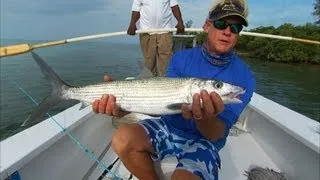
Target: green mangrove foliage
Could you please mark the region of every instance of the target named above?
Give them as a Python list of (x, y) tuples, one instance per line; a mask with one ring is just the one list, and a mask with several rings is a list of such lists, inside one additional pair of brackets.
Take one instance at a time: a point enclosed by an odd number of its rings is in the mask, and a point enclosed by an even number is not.
[[(236, 51), (244, 53), (250, 57), (267, 61), (281, 62), (290, 63), (301, 63), (320, 64), (320, 45), (284, 40), (280, 40), (260, 37), (246, 36), (241, 36), (236, 47)], [(275, 35), (288, 36), (298, 38), (314, 40), (320, 41), (320, 26), (315, 24), (307, 23), (306, 25), (300, 26), (295, 26), (291, 24), (284, 24), (276, 28), (272, 26), (268, 27), (259, 27), (249, 31), (252, 32), (262, 33)]]
[[(280, 40), (261, 37), (247, 36), (244, 35), (239, 37), (237, 45), (236, 50), (239, 54), (254, 58), (254, 59), (273, 62), (294, 63), (320, 64), (320, 45), (304, 43), (300, 42), (284, 40)], [(320, 41), (320, 25), (309, 23), (299, 26), (295, 26), (291, 24), (287, 23), (277, 27), (270, 26), (268, 27), (260, 27), (253, 29), (249, 30), (249, 32), (265, 33), (266, 34), (286, 36), (305, 39)], [(203, 43), (206, 37), (206, 33), (188, 33), (197, 35), (197, 43), (198, 45)], [(192, 39), (186, 39), (185, 41), (187, 49), (188, 48), (192, 47)], [(193, 23), (189, 22), (189, 26)]]

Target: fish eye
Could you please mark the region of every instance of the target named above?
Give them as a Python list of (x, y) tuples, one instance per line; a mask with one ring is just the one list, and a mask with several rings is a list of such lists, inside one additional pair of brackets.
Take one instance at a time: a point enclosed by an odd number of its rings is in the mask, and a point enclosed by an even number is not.
[(215, 82), (214, 85), (215, 88), (219, 89), (223, 87), (223, 83), (221, 82)]

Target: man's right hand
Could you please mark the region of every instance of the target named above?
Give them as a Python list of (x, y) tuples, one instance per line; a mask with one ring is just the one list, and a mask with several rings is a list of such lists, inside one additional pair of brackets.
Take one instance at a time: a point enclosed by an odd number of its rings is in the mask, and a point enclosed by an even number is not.
[(185, 31), (185, 27), (183, 23), (179, 22), (176, 26), (177, 30), (176, 33), (179, 34), (183, 34)]
[(136, 34), (135, 31), (137, 30), (136, 25), (137, 24), (131, 24), (128, 29), (127, 32), (128, 35), (135, 35)]
[[(110, 116), (122, 117), (127, 114), (129, 114), (129, 112), (124, 111), (120, 110), (119, 106), (117, 106), (116, 101), (116, 97), (112, 95), (105, 94), (99, 99), (95, 100), (92, 104), (93, 111), (96, 113), (100, 113), (109, 115)], [(112, 79), (110, 76), (104, 76), (104, 80), (105, 82), (109, 82), (113, 80)]]

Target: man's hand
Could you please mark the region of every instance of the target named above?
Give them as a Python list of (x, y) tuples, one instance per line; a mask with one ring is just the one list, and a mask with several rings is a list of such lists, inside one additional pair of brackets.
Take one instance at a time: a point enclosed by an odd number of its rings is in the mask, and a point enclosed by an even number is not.
[(177, 34), (181, 34), (185, 32), (184, 28), (185, 30), (185, 28), (184, 24), (182, 22), (178, 22), (176, 26), (175, 26), (177, 29)]
[[(96, 113), (100, 113), (105, 114), (112, 116), (121, 117), (129, 113), (130, 112), (122, 111), (116, 104), (116, 97), (112, 95), (105, 94), (99, 99), (95, 100), (92, 104), (93, 111)], [(104, 76), (104, 80), (105, 82), (109, 82), (113, 80), (112, 79), (110, 76)]]
[[(209, 95), (207, 91), (203, 90), (202, 90), (200, 94), (195, 94), (193, 97), (192, 109), (191, 110), (189, 109), (187, 104), (182, 105), (182, 115), (187, 119), (193, 119), (197, 121), (201, 121), (203, 119), (212, 119), (215, 117), (224, 110), (224, 105), (222, 100), (218, 94), (214, 92), (213, 92)], [(203, 107), (201, 109), (200, 97), (202, 100), (202, 105)]]
[[(189, 109), (187, 104), (182, 105), (182, 114), (184, 118), (194, 120), (198, 130), (205, 137), (209, 140), (214, 140), (216, 141), (224, 137), (225, 133), (225, 123), (215, 116), (224, 111), (224, 105), (222, 100), (219, 95), (213, 92), (209, 96), (208, 91), (202, 90), (200, 94), (195, 94), (193, 97), (192, 110)], [(202, 101), (202, 105), (201, 107), (200, 98)]]
[(135, 35), (136, 33), (135, 32), (137, 29), (136, 24), (130, 24), (129, 28), (128, 26), (127, 34), (130, 35)]
[(106, 76), (103, 77), (105, 83), (106, 82), (111, 82), (112, 80), (111, 76), (106, 75)]

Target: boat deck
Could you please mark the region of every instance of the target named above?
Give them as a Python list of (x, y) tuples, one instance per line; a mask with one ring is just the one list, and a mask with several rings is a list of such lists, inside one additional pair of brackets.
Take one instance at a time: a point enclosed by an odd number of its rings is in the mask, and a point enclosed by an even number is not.
[(248, 179), (244, 175), (245, 171), (247, 171), (253, 166), (257, 166), (265, 168), (269, 168), (278, 171), (280, 171), (264, 151), (257, 143), (254, 138), (250, 133), (245, 133), (247, 134), (242, 134), (238, 136), (229, 136), (229, 137), (225, 146), (220, 152), (220, 154), (222, 161), (222, 165), (221, 169), (220, 174), (221, 179), (230, 179), (241, 180)]
[[(110, 118), (112, 117), (93, 113), (91, 107), (79, 110), (81, 104), (78, 104), (54, 116), (54, 119), (66, 129), (68, 129), (77, 140), (76, 141), (71, 138), (49, 118), (48, 119), (17, 134), (5, 140), (0, 142), (1, 152), (1, 158), (0, 165), (1, 175), (0, 179), (5, 179), (14, 172), (18, 172), (23, 179), (41, 180), (42, 179), (88, 179), (92, 180), (111, 179), (112, 172), (122, 179), (129, 179), (131, 174), (119, 160), (111, 169), (111, 173), (104, 173), (104, 170), (118, 158), (111, 148), (111, 138), (117, 126)], [(274, 121), (278, 122), (282, 122), (282, 118), (271, 118), (264, 113), (261, 115), (257, 105), (251, 105), (243, 112), (243, 116), (239, 118), (237, 125), (240, 129), (248, 130), (251, 132), (231, 131), (225, 146), (220, 152), (220, 156), (222, 161), (222, 166), (219, 175), (221, 180), (243, 180), (247, 179), (244, 172), (255, 166), (272, 169), (278, 172), (283, 172), (288, 179), (319, 179), (319, 145), (313, 142), (319, 142), (319, 134), (312, 130), (319, 126), (319, 123), (306, 119), (304, 123), (300, 123), (301, 129), (308, 130), (312, 141), (305, 141), (300, 138), (300, 134), (277, 125)], [(169, 179), (176, 166), (177, 162), (175, 158), (168, 158), (159, 163), (155, 163), (161, 179)], [(91, 156), (90, 152), (94, 153), (100, 164), (95, 163)], [(144, 119), (146, 115), (141, 115), (137, 119)], [(294, 118), (290, 118), (290, 122), (296, 121)], [(83, 144), (88, 149), (82, 149)], [(273, 105), (278, 110), (279, 106)], [(271, 109), (273, 113), (276, 110)], [(134, 177), (132, 179), (138, 179)]]
[[(245, 171), (249, 170), (251, 167), (260, 166), (258, 167), (269, 168), (279, 172), (279, 170), (276, 166), (268, 156), (251, 135), (250, 133), (242, 133), (235, 136), (234, 135), (230, 135), (225, 146), (220, 152), (222, 162), (221, 166), (221, 170), (219, 174), (220, 179), (246, 180)], [(176, 158), (173, 157), (164, 159), (161, 163), (155, 163), (158, 171), (159, 176), (163, 179), (170, 179), (173, 170), (175, 169), (177, 162)], [(127, 179), (130, 177), (130, 173), (123, 165), (120, 161), (117, 161), (111, 170), (114, 174), (124, 174), (125, 176), (121, 178)], [(116, 154), (113, 152), (112, 148), (107, 147), (108, 150), (101, 161), (108, 165), (115, 161), (117, 158)], [(92, 172), (88, 179), (97, 180), (102, 175), (104, 170), (97, 166)], [(107, 175), (110, 177), (110, 173)], [(133, 179), (137, 179), (134, 176)]]

